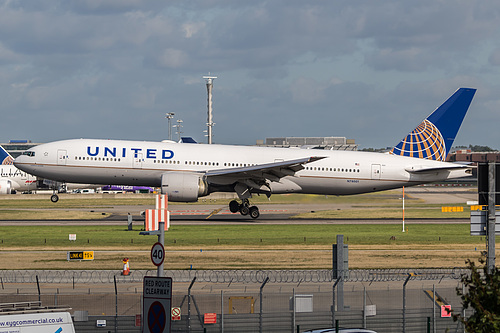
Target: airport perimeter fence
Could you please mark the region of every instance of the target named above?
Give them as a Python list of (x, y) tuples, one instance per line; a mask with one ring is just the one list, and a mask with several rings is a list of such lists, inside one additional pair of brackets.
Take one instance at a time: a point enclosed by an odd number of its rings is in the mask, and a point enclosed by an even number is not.
[[(164, 276), (172, 277), (173, 281), (180, 282), (189, 282), (196, 278), (198, 282), (215, 283), (263, 283), (267, 278), (269, 283), (322, 283), (335, 281), (333, 270), (164, 270)], [(0, 282), (9, 283), (37, 283), (47, 283), (114, 283), (115, 279), (119, 283), (141, 283), (145, 276), (157, 276), (157, 270), (139, 270), (131, 271), (130, 275), (126, 276), (121, 275), (121, 271), (113, 270), (0, 270)], [(344, 282), (364, 282), (405, 281), (409, 275), (412, 280), (420, 280), (459, 279), (464, 274), (468, 274), (469, 270), (462, 268), (451, 268), (447, 269), (390, 269), (368, 270), (349, 270), (344, 273)]]
[[(463, 269), (435, 270), (386, 270), (350, 271), (343, 288), (343, 309), (339, 305), (339, 287), (325, 271), (166, 271), (164, 276), (173, 276), (173, 282), (204, 282), (202, 289), (188, 290), (187, 283), (184, 290), (174, 289), (171, 306), (180, 308), (181, 319), (172, 322), (172, 332), (299, 332), (315, 328), (336, 327), (364, 327), (379, 332), (464, 332), (463, 327), (449, 318), (441, 317), (441, 303), (450, 305), (454, 312), (464, 314), (456, 288), (461, 286), (459, 277), (469, 272)], [(142, 305), (142, 289), (132, 287), (131, 282), (142, 283), (143, 276), (155, 276), (156, 271), (136, 271), (129, 277), (119, 276), (113, 271), (0, 271), (0, 303), (7, 303), (40, 300), (44, 306), (70, 306), (74, 315), (76, 332), (140, 332), (139, 322)], [(205, 313), (216, 313), (217, 324), (204, 324)], [(106, 327), (96, 327), (97, 320), (106, 320)], [(78, 284), (75, 290), (71, 289), (73, 281)], [(30, 286), (30, 290), (18, 286)], [(38, 288), (34, 287), (38, 278)], [(120, 287), (116, 289), (115, 280)], [(65, 287), (55, 289), (60, 285)]]

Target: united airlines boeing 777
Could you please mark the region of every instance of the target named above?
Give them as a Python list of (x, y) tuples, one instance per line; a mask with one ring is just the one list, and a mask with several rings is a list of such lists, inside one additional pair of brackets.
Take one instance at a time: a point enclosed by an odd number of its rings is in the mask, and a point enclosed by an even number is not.
[(84, 139), (64, 140), (40, 145), (29, 149), (14, 162), (17, 167), (37, 176), (60, 181), (120, 185), (136, 185), (161, 187), (161, 192), (168, 195), (170, 201), (193, 202), (213, 192), (235, 192), (240, 199), (229, 202), (229, 211), (257, 218), (259, 214), (258, 207), (250, 205), (249, 199), (255, 194), (299, 193), (337, 195), (347, 195), (379, 191), (467, 176), (471, 173), (470, 167), (444, 162), (475, 93), (476, 89), (460, 88), (387, 154), (365, 152), (279, 148), (246, 146), (189, 144), (185, 143)]

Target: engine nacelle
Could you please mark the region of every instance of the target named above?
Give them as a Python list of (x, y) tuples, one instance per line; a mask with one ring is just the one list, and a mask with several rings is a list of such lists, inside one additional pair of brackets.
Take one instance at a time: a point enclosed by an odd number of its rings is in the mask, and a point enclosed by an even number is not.
[(161, 192), (168, 195), (168, 200), (174, 202), (196, 202), (198, 198), (208, 194), (208, 183), (204, 180), (202, 175), (196, 173), (178, 172), (166, 172), (162, 174), (161, 185)]
[(11, 181), (3, 179), (1, 180), (0, 181), (0, 194), (11, 194), (12, 192), (12, 185)]

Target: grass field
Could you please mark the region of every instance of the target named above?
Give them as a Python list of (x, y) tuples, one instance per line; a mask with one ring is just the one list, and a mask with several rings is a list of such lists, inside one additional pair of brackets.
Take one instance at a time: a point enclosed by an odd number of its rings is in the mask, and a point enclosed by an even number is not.
[[(401, 225), (386, 224), (323, 225), (319, 224), (309, 225), (240, 225), (172, 226), (166, 234), (165, 239), (165, 245), (173, 249), (186, 246), (202, 248), (206, 247), (243, 246), (270, 246), (313, 245), (325, 246), (335, 243), (336, 234), (344, 234), (345, 243), (353, 246), (360, 245), (432, 245), (441, 246), (447, 244), (477, 244), (479, 239), (469, 234), (469, 224), (417, 224), (413, 225), (406, 223), (407, 231), (403, 234)], [(132, 232), (121, 226), (99, 226), (0, 226), (0, 250), (9, 247), (17, 247), (27, 249), (64, 249), (70, 246), (74, 248), (84, 248), (107, 249), (111, 247), (118, 247), (126, 244), (131, 249), (148, 249), (153, 238), (139, 235), (140, 230), (137, 226)], [(69, 243), (68, 234), (77, 234), (77, 240)]]
[[(466, 258), (478, 259), (480, 250), (484, 249), (484, 238), (470, 236), (468, 224), (428, 224), (408, 225), (408, 231), (402, 234), (401, 225), (261, 225), (221, 226), (217, 225), (197, 226), (174, 226), (166, 233), (165, 242), (167, 266), (171, 269), (184, 269), (193, 266), (200, 269), (264, 269), (269, 268), (292, 269), (331, 268), (331, 245), (336, 242), (336, 234), (343, 234), (345, 243), (349, 245), (350, 267), (357, 268), (447, 267), (463, 266)], [(153, 269), (149, 256), (149, 251), (157, 236), (139, 236), (139, 228), (129, 232), (120, 226), (48, 226), (28, 227), (0, 226), (0, 269), (11, 269), (13, 265), (19, 269), (105, 269), (120, 268), (122, 257), (128, 257), (135, 268)], [(96, 250), (96, 261), (79, 263), (67, 262), (65, 252), (71, 250)], [(77, 240), (70, 242), (68, 238), (69, 233), (77, 235)]]
[[(399, 224), (384, 224), (382, 219), (379, 224), (302, 224), (280, 225), (257, 224), (253, 225), (215, 225), (211, 224), (192, 226), (172, 225), (165, 238), (166, 256), (166, 269), (186, 269), (192, 267), (198, 269), (326, 269), (331, 267), (331, 248), (338, 234), (344, 235), (344, 242), (349, 245), (350, 268), (463, 267), (467, 258), (475, 260), (485, 248), (485, 238), (469, 236), (469, 224), (414, 224), (407, 220), (405, 233)], [(108, 225), (52, 226), (0, 226), (0, 269), (121, 269), (121, 259), (129, 257), (132, 269), (155, 269), (150, 260), (150, 248), (157, 241), (157, 236), (140, 236), (141, 223), (128, 232), (125, 226)], [(0, 219), (12, 220), (21, 219), (54, 219), (54, 215), (67, 219), (107, 218), (108, 213), (98, 213), (93, 210), (122, 205), (135, 206), (154, 206), (154, 196), (145, 196), (138, 198), (88, 197), (76, 199), (62, 199), (55, 205), (47, 200), (29, 196), (29, 200), (14, 198), (0, 201)], [(388, 191), (380, 193), (346, 197), (335, 197), (300, 195), (273, 196), (271, 203), (292, 204), (324, 204), (325, 209), (307, 213), (302, 217), (354, 219), (401, 218), (401, 191)], [(441, 204), (429, 204), (407, 195), (405, 216), (409, 219), (427, 217), (437, 220), (441, 218), (462, 218), (470, 216), (467, 207), (463, 213), (441, 213)], [(65, 252), (71, 250), (95, 250), (95, 260), (88, 262), (67, 262)], [(269, 203), (265, 197), (257, 197), (254, 203)], [(68, 234), (77, 234), (77, 241), (69, 241)], [(221, 200), (217, 205), (228, 200)]]

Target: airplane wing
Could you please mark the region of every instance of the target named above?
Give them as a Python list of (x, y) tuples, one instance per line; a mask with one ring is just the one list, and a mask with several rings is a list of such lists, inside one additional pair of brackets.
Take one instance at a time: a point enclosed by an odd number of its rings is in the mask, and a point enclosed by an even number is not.
[(414, 166), (406, 167), (405, 170), (410, 173), (420, 174), (425, 173), (431, 173), (439, 171), (448, 171), (460, 169), (471, 169), (472, 167), (467, 165), (447, 163), (447, 164), (440, 166), (431, 166), (433, 167), (425, 166)]
[(206, 172), (205, 174), (209, 183), (224, 184), (229, 184), (238, 182), (246, 185), (251, 188), (267, 192), (267, 190), (262, 187), (268, 187), (268, 182), (273, 181), (278, 182), (282, 178), (286, 176), (292, 176), (298, 171), (304, 169), (304, 165), (325, 158), (320, 156), (314, 156), (297, 159), (249, 166), (226, 169), (212, 170)]

